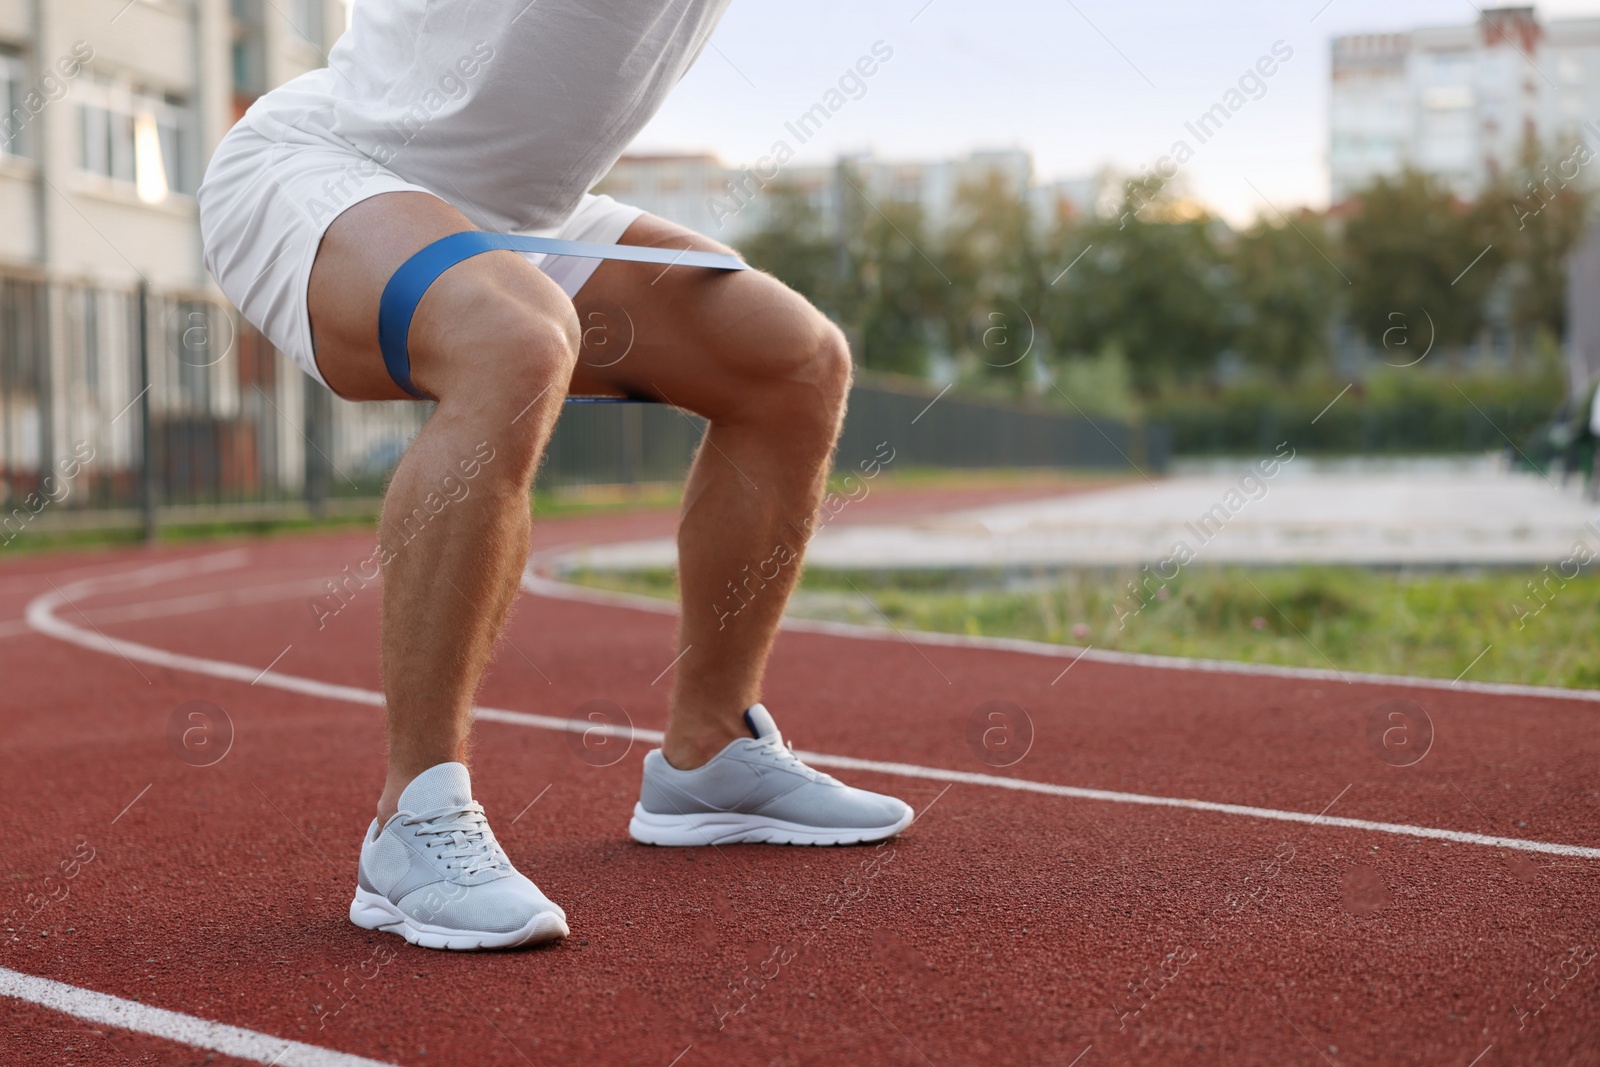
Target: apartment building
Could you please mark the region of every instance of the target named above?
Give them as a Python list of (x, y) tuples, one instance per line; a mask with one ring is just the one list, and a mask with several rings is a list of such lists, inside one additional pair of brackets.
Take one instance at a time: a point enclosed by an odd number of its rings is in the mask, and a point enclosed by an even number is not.
[(1463, 196), (1471, 196), (1517, 161), (1527, 138), (1573, 147), (1581, 136), (1600, 151), (1600, 134), (1585, 129), (1585, 122), (1600, 125), (1600, 18), (1541, 19), (1533, 6), (1486, 8), (1473, 23), (1418, 28), (1404, 33), (1346, 35), (1332, 41), (1328, 161), (1332, 201), (1337, 203), (1379, 176), (1392, 175), (1409, 165), (1438, 176)]
[(153, 287), (206, 286), (193, 196), (210, 150), (254, 98), (274, 84), (326, 63), (326, 51), (345, 24), (344, 6), (335, 0), (0, 0), (0, 220), (0, 263), (40, 269), (55, 277), (129, 285), (144, 277)]
[(844, 157), (832, 164), (779, 166), (759, 160), (747, 167), (733, 167), (710, 154), (624, 155), (597, 188), (658, 215), (732, 244), (766, 223), (770, 201), (763, 192), (779, 184), (802, 192), (824, 220), (839, 218), (840, 197), (866, 197), (876, 204), (893, 201), (918, 203), (930, 228), (945, 227), (955, 216), (958, 191), (964, 183), (981, 183), (996, 175), (1030, 203), (1041, 226), (1063, 214), (1092, 214), (1100, 186), (1096, 179), (1037, 182), (1029, 153), (1019, 149), (975, 152), (954, 159), (933, 161), (888, 161), (867, 152)]
[[(290, 491), (304, 478), (305, 439), (282, 424), (295, 423), (306, 402), (297, 375), (225, 304), (203, 267), (195, 193), (211, 150), (247, 106), (268, 87), (326, 63), (326, 52), (347, 23), (343, 0), (0, 0), (0, 480), (0, 498), (14, 499), (53, 469), (52, 459), (83, 445), (97, 456), (85, 469), (83, 496), (122, 497), (146, 446), (167, 465), (162, 479), (178, 498), (192, 491), (247, 492), (265, 481)], [(150, 411), (149, 439), (140, 404)]]

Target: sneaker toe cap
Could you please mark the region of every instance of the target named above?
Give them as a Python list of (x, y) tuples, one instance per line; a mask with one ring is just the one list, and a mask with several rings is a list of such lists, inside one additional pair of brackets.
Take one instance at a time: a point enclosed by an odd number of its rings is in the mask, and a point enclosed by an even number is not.
[(819, 788), (798, 790), (783, 798), (764, 813), (795, 823), (843, 828), (880, 829), (909, 821), (911, 810), (904, 802), (894, 797), (846, 786), (833, 788)]

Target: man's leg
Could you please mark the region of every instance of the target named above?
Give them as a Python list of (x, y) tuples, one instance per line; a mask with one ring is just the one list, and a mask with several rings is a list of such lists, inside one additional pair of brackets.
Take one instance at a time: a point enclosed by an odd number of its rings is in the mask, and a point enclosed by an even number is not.
[[(388, 712), (388, 775), (378, 807), (380, 825), (393, 815), (402, 791), (420, 773), (441, 763), (464, 762), (473, 696), (514, 596), (529, 548), (531, 480), (567, 391), (578, 347), (577, 319), (571, 303), (556, 285), (516, 253), (494, 251), (457, 264), (435, 283), (419, 304), (410, 335), (413, 381), (438, 399), (438, 407), (397, 468), (386, 495), (379, 537), (383, 550), (382, 669)], [(319, 368), (336, 393), (351, 399), (405, 399), (389, 378), (377, 342), (378, 303), (384, 286), (404, 260), (439, 237), (475, 227), (445, 202), (421, 193), (390, 193), (366, 200), (341, 215), (326, 232), (311, 278), (309, 302)]]
[[(706, 417), (711, 424), (688, 477), (678, 535), (682, 614), (676, 674), (664, 755), (678, 769), (698, 768), (735, 738), (750, 736), (741, 713), (759, 699), (763, 671), (784, 607), (796, 580), (842, 419), (851, 372), (849, 351), (839, 330), (795, 292), (761, 272), (724, 273), (614, 262), (603, 263), (576, 297), (579, 315), (587, 330), (620, 328), (614, 308), (621, 308), (634, 330), (625, 358), (580, 355), (573, 391), (652, 396)], [(726, 251), (721, 245), (648, 214), (633, 224), (618, 243)]]
[[(645, 755), (640, 798), (628, 828), (633, 839), (660, 846), (732, 843), (845, 844), (883, 840), (908, 827), (913, 811), (896, 798), (846, 786), (804, 765), (787, 746), (771, 714), (758, 702), (765, 663), (798, 572), (843, 416), (850, 377), (849, 353), (839, 331), (803, 299), (771, 277), (752, 271), (727, 274), (606, 262), (577, 295), (580, 320), (593, 329), (596, 314), (620, 308), (636, 326), (631, 347), (622, 359), (579, 360), (573, 388), (657, 397), (708, 418), (710, 425), (689, 474), (678, 535), (682, 610), (677, 671), (664, 747)], [(647, 215), (625, 232), (622, 243), (721, 250), (711, 241)]]

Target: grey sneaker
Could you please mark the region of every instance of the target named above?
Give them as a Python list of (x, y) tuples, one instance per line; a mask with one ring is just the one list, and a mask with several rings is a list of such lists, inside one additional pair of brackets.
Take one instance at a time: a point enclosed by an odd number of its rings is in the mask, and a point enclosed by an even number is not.
[(490, 828), (481, 806), (473, 802), (467, 767), (455, 762), (436, 765), (416, 777), (401, 794), (397, 813), (380, 828), (374, 819), (363, 844), (358, 867), (358, 884), (349, 914), (352, 924), (399, 934), (413, 944), (431, 948), (459, 950), (507, 948), (563, 938), (569, 933), (564, 911), (548, 899), (533, 882), (514, 869)]
[(846, 786), (803, 763), (786, 745), (770, 713), (758, 703), (744, 713), (754, 739), (736, 739), (702, 767), (686, 771), (671, 767), (658, 748), (645, 756), (641, 794), (628, 829), (633, 839), (644, 844), (683, 846), (749, 843), (836, 845), (875, 842), (902, 832), (913, 819), (912, 809), (898, 799)]

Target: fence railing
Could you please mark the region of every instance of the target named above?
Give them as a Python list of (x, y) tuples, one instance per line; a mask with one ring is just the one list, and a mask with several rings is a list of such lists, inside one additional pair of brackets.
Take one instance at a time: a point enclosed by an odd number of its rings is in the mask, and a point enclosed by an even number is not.
[[(30, 525), (145, 525), (175, 518), (217, 520), (371, 509), (391, 471), (431, 411), (431, 405), (408, 402), (354, 404), (337, 399), (298, 371), (229, 307), (207, 292), (127, 290), (11, 272), (0, 276), (0, 548)], [(866, 382), (853, 391), (838, 460), (851, 465), (888, 441), (897, 466), (1161, 469), (1166, 464), (1167, 440), (1161, 432), (902, 387)], [(703, 421), (664, 405), (571, 405), (560, 419), (539, 477), (545, 487), (670, 481), (682, 478), (704, 431)]]
[(1168, 467), (1170, 438), (1162, 425), (1135, 427), (1119, 420), (1024, 407), (897, 384), (880, 384), (868, 381), (854, 386), (837, 455), (842, 464), (871, 455), (883, 441), (895, 450), (897, 467), (976, 468), (1060, 468), (1158, 472)]

